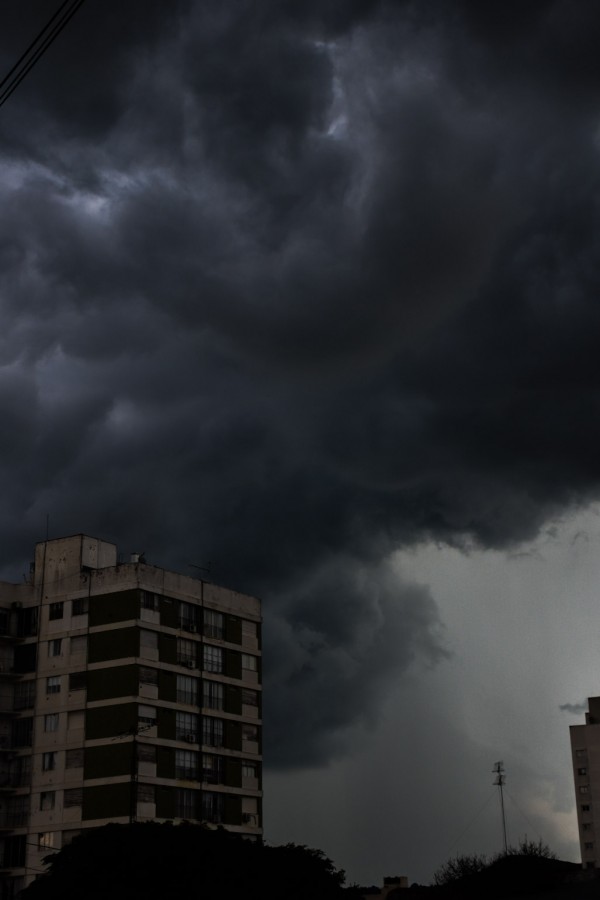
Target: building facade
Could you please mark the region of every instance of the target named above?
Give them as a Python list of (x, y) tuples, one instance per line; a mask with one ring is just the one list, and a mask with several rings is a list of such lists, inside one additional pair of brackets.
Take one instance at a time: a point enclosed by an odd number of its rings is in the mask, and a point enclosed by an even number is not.
[(0, 584), (0, 897), (11, 898), (43, 869), (43, 857), (67, 844), (81, 830), (113, 822), (154, 821), (205, 822), (258, 838), (262, 834), (260, 602), (256, 598), (151, 565), (138, 558), (120, 563), (115, 545), (83, 534), (37, 544), (29, 579), (22, 584)]
[[(583, 868), (592, 869), (600, 867), (600, 697), (588, 698), (588, 711), (586, 715), (586, 724), (570, 726), (570, 736), (574, 777), (579, 836)], [(598, 835), (594, 834), (597, 827)]]

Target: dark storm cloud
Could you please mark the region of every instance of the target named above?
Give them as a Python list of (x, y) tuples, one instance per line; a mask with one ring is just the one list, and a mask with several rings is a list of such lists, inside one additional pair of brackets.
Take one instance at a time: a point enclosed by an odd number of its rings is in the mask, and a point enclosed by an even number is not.
[[(384, 689), (416, 659), (435, 661), (443, 651), (435, 605), (425, 589), (394, 582), (386, 560), (395, 548), (426, 539), (504, 547), (532, 535), (549, 516), (598, 496), (598, 162), (600, 134), (597, 106), (599, 14), (585, 2), (491, 3), (169, 3), (102, 4), (89, 0), (0, 114), (0, 310), (0, 401), (5, 437), (0, 451), (4, 561), (26, 557), (50, 512), (53, 534), (83, 530), (107, 536), (173, 566), (210, 563), (214, 578), (265, 595), (271, 666), (270, 743), (279, 764), (328, 758), (351, 727), (374, 716)], [(31, 2), (8, 14), (0, 32), (0, 58), (6, 70), (47, 17), (47, 4)]]
[(355, 567), (352, 560), (339, 560), (314, 573), (298, 587), (283, 595), (268, 633), (269, 641), (264, 651), (273, 669), (274, 681), (286, 684), (286, 691), (277, 691), (272, 699), (270, 740), (276, 760), (280, 754), (286, 764), (311, 765), (329, 757), (347, 754), (350, 725), (373, 726), (386, 682), (401, 675), (417, 657), (433, 664), (445, 655), (440, 648), (438, 629), (431, 627), (437, 616), (432, 598), (424, 588), (399, 583), (397, 573)]

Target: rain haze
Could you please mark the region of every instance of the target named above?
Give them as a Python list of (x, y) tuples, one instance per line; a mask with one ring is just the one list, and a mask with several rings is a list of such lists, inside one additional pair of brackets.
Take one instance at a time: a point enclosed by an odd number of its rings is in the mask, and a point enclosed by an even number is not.
[[(416, 2), (236, 0), (88, 0), (0, 110), (0, 413), (0, 575), (21, 581), (37, 539), (73, 533), (95, 534), (168, 568), (208, 567), (213, 580), (262, 597), (265, 626), (265, 835), (273, 843), (292, 841), (322, 848), (354, 880), (369, 884), (396, 872), (426, 883), (449, 854), (501, 849), (500, 820), (491, 769), (498, 759), (506, 764), (509, 839), (542, 837), (563, 858), (579, 858), (567, 726), (583, 721), (584, 700), (600, 691), (600, 539), (599, 396), (600, 8), (587, 0), (420, 0)], [(0, 11), (0, 65), (6, 73), (49, 17), (48, 0), (23, 0)]]

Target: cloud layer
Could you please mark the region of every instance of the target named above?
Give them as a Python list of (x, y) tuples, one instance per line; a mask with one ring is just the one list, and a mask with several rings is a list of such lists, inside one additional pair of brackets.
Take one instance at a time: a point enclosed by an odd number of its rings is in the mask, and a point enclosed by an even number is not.
[[(282, 765), (326, 759), (338, 750), (346, 728), (375, 714), (382, 691), (416, 659), (433, 662), (444, 653), (436, 607), (426, 589), (392, 581), (386, 561), (395, 548), (426, 539), (504, 547), (531, 536), (554, 514), (597, 497), (598, 387), (598, 44), (600, 17), (586, 2), (486, 3), (382, 3), (169, 2), (131, 0), (112, 9), (90, 0), (0, 113), (0, 310), (0, 401), (5, 437), (0, 447), (2, 563), (27, 558), (32, 540), (41, 539), (49, 512), (53, 534), (84, 530), (145, 551), (159, 564), (210, 564), (214, 578), (265, 596), (271, 657), (271, 761)], [(0, 62), (6, 71), (48, 13), (39, 1), (10, 15), (0, 33)]]

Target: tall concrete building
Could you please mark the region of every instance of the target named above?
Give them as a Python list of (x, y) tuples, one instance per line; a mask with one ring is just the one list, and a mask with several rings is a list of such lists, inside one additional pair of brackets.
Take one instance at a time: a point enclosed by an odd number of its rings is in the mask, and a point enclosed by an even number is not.
[(570, 733), (581, 856), (583, 868), (600, 868), (600, 697), (588, 698), (588, 711), (586, 715), (586, 724), (571, 726)]
[(43, 869), (42, 859), (84, 830), (111, 822), (154, 821), (187, 821), (217, 824), (252, 837), (261, 835), (261, 705), (260, 602), (255, 598), (148, 564), (141, 558), (119, 559), (116, 546), (84, 534), (38, 543), (29, 578), (22, 584), (0, 583), (0, 898), (11, 898)]

